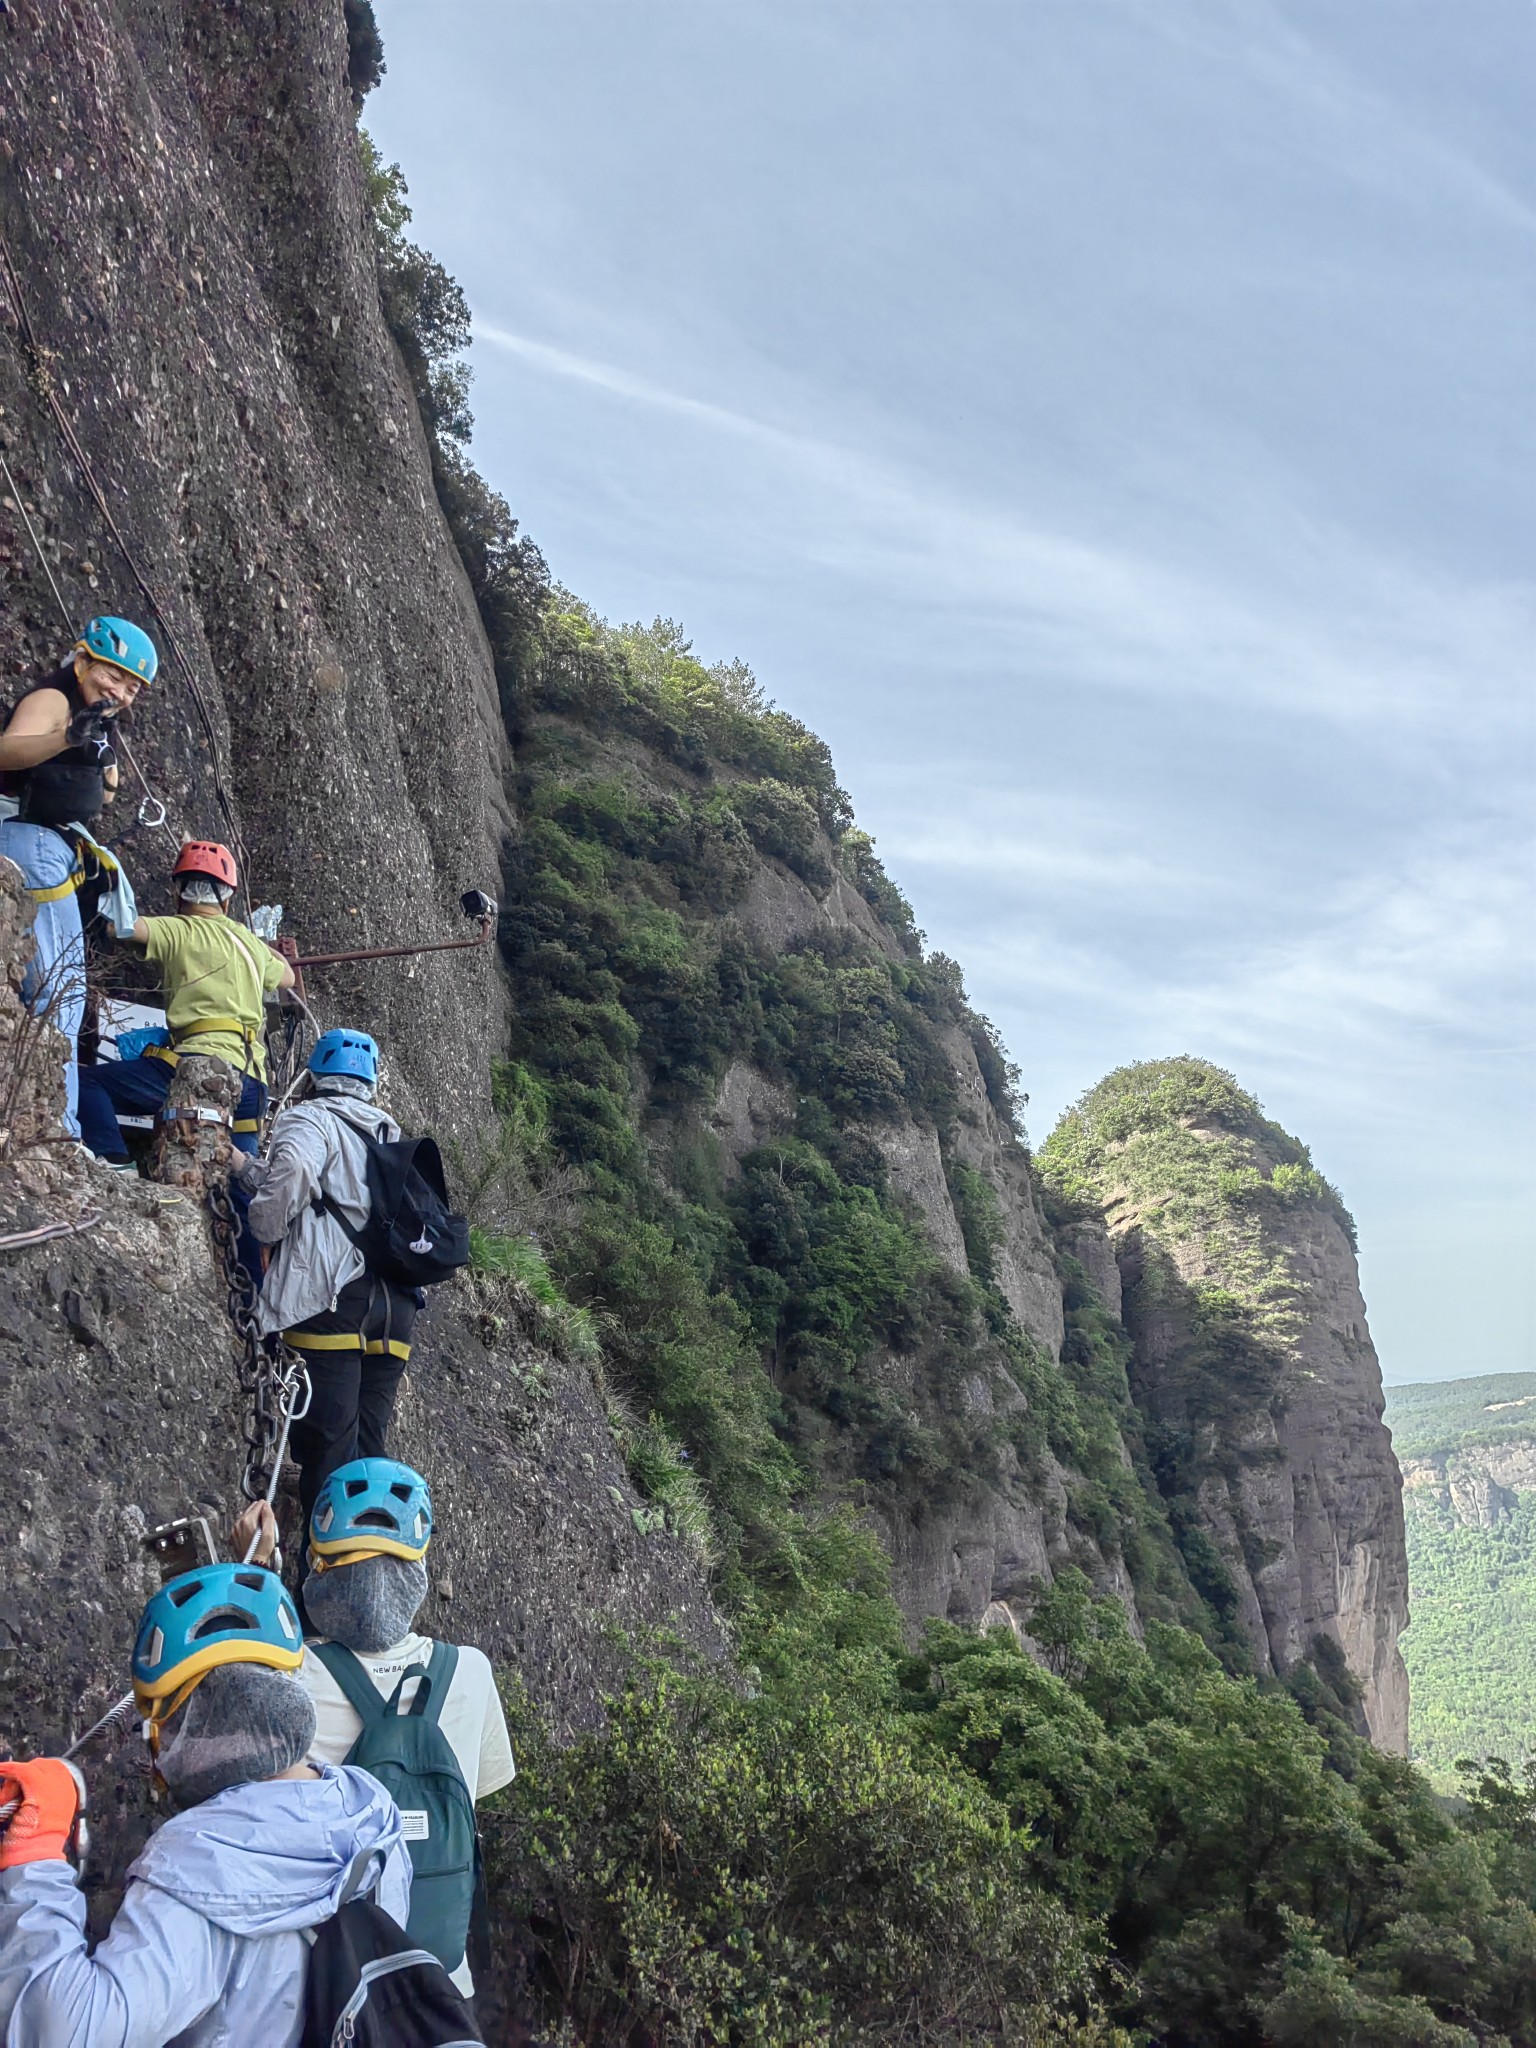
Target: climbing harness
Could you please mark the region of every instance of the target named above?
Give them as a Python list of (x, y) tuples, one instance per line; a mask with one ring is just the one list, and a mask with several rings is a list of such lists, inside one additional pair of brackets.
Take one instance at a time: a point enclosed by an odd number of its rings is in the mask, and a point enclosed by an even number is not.
[(199, 1019), (181, 1026), (169, 1026), (173, 1048), (179, 1058), (187, 1040), (204, 1035), (215, 1034), (240, 1037), (245, 1050), (245, 1066), (238, 1070), (248, 1075), (253, 1072), (257, 1034), (255, 1029), (234, 1016), (215, 1016)]

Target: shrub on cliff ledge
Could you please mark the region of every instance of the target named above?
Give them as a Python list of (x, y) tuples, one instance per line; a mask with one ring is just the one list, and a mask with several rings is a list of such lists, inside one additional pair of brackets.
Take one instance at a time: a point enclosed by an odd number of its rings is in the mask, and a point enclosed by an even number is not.
[(741, 1698), (716, 1681), (682, 1681), (648, 1665), (612, 1705), (608, 1732), (558, 1751), (522, 1716), (518, 1796), (495, 1812), (487, 1829), (490, 1879), (546, 2023), (566, 2022), (566, 2040), (752, 2044), (752, 2048), (898, 2048), (898, 2044), (1111, 2044), (1128, 2040), (1090, 2016), (1095, 1954), (1074, 1921), (1027, 1883), (1027, 1843), (972, 1779), (921, 1760), (899, 1726), (870, 1724), (816, 1696), (791, 1709)]

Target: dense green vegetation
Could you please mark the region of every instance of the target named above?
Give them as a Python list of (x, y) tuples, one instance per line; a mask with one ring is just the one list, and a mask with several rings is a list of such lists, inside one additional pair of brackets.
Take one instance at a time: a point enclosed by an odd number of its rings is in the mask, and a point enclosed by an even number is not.
[(1520, 1495), (1512, 1512), (1491, 1528), (1459, 1526), (1450, 1515), (1410, 1503), (1407, 1515), (1412, 1621), (1401, 1642), (1412, 1688), (1411, 1747), (1413, 1756), (1440, 1783), (1450, 1782), (1459, 1759), (1497, 1756), (1519, 1763), (1536, 1752), (1536, 1494)]
[(583, 2040), (697, 2043), (1160, 2042), (1196, 2048), (1332, 2048), (1339, 2043), (1449, 2048), (1536, 2039), (1536, 1784), (1495, 1772), (1470, 1782), (1464, 1818), (1452, 1822), (1415, 1771), (1360, 1744), (1320, 1684), (1296, 1699), (1231, 1678), (1189, 1632), (1154, 1624), (1143, 1647), (1130, 1638), (1120, 1609), (1068, 1573), (1035, 1610), (1043, 1668), (1002, 1632), (986, 1638), (934, 1623), (917, 1655), (904, 1654), (872, 1599), (812, 1603), (741, 1629), (760, 1681), (748, 1691), (642, 1659), (605, 1732), (560, 1751), (523, 1711), (524, 1776), (491, 1820), (490, 1854), (503, 1943), (522, 1957), (535, 2006)]
[(1387, 1389), (1386, 1419), (1399, 1457), (1425, 1456), (1442, 1451), (1536, 1439), (1536, 1373), (1507, 1373), (1442, 1382), (1392, 1386)]
[[(467, 459), (466, 309), (451, 280), (405, 237), (404, 184), (370, 157), (383, 298), (433, 442), (439, 492), (484, 616), (519, 768), (520, 837), (510, 854), (502, 941), (519, 1000), (482, 1158), (460, 1162), (477, 1205), (475, 1267), (487, 1315), (511, 1289), (597, 1377), (652, 1528), (672, 1528), (710, 1562), (738, 1652), (733, 1672), (698, 1672), (664, 1645), (639, 1645), (604, 1730), (561, 1748), (519, 1699), (520, 1777), (492, 1817), (488, 1846), (499, 1950), (546, 2039), (641, 2044), (1136, 2043), (1453, 2048), (1536, 2041), (1536, 1786), (1487, 1773), (1453, 1820), (1417, 1774), (1358, 1741), (1349, 1673), (1322, 1650), (1281, 1686), (1244, 1677), (1229, 1576), (1190, 1508), (1204, 1459), (1225, 1457), (1223, 1422), (1274, 1396), (1289, 1289), (1261, 1227), (1267, 1214), (1338, 1199), (1229, 1078), (1189, 1060), (1127, 1070), (1082, 1103), (1043, 1154), (1049, 1200), (1060, 1218), (1160, 1192), (1143, 1219), (1150, 1242), (1203, 1233), (1233, 1255), (1232, 1283), (1194, 1290), (1176, 1401), (1144, 1428), (1126, 1381), (1130, 1345), (1072, 1262), (1062, 1261), (1068, 1332), (1060, 1371), (1016, 1324), (997, 1283), (998, 1191), (959, 1156), (953, 1045), (970, 1041), (996, 1116), (1016, 1129), (1016, 1076), (948, 961), (932, 956), (851, 815), (820, 741), (765, 702), (745, 667), (700, 662), (674, 624), (611, 627), (559, 588)], [(860, 1503), (915, 1517), (946, 1494), (1043, 1481), (1050, 1459), (1065, 1471), (1071, 1521), (1132, 1573), (1147, 1640), (1070, 1570), (1034, 1601), (1034, 1659), (1011, 1638), (932, 1626), (918, 1650), (906, 1643)], [(938, 1134), (970, 1273), (949, 1270), (890, 1186), (878, 1137), (899, 1118)], [(820, 897), (851, 891), (877, 913), (767, 948), (732, 916), (767, 863)], [(783, 1128), (730, 1170), (703, 1112), (736, 1060), (781, 1092)], [(996, 1397), (984, 1420), (963, 1393), (979, 1378)]]
[(1165, 1247), (1194, 1241), (1207, 1262), (1221, 1266), (1228, 1291), (1239, 1300), (1256, 1332), (1283, 1335), (1290, 1326), (1293, 1290), (1289, 1268), (1264, 1227), (1275, 1215), (1308, 1203), (1330, 1209), (1353, 1236), (1353, 1226), (1337, 1194), (1316, 1170), (1305, 1146), (1270, 1120), (1228, 1072), (1186, 1057), (1145, 1062), (1117, 1070), (1084, 1095), (1061, 1120), (1042, 1153), (1042, 1167), (1057, 1215), (1097, 1214), (1106, 1206), (1135, 1211), (1144, 1230)]
[[(1507, 1374), (1387, 1389), (1386, 1417), (1401, 1458), (1434, 1460), (1443, 1483), (1411, 1483), (1404, 1499), (1410, 1573), (1411, 1623), (1401, 1642), (1412, 1688), (1411, 1747), (1413, 1756), (1440, 1786), (1451, 1786), (1459, 1759), (1501, 1757), (1519, 1764), (1536, 1750), (1536, 1494), (1477, 1484), (1487, 1478), (1485, 1453), (1536, 1444), (1536, 1374)], [(1473, 1486), (1487, 1501), (1491, 1524), (1471, 1518)]]

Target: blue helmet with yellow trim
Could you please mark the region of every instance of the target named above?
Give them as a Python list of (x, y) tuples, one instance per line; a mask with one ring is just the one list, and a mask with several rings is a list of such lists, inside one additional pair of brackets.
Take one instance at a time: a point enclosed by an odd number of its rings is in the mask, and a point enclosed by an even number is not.
[(147, 633), (132, 622), (112, 616), (97, 616), (88, 622), (76, 647), (94, 659), (105, 662), (122, 670), (146, 686), (154, 681), (159, 665), (158, 653)]
[(315, 1569), (324, 1571), (371, 1555), (388, 1554), (412, 1560), (421, 1559), (430, 1543), (433, 1525), (431, 1496), (426, 1480), (410, 1466), (387, 1458), (362, 1458), (336, 1468), (323, 1482), (310, 1519), (310, 1558)]
[(303, 1661), (303, 1635), (295, 1605), (277, 1575), (250, 1564), (217, 1563), (180, 1574), (159, 1589), (144, 1608), (132, 1657), (133, 1692), (139, 1714), (157, 1727), (180, 1708), (210, 1670), (233, 1663), (254, 1663), (282, 1672), (297, 1672)]

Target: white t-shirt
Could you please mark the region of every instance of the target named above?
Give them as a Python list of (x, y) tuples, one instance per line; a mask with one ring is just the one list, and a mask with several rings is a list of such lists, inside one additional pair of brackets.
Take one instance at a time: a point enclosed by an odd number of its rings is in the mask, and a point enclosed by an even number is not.
[[(515, 1765), (505, 1718), (488, 1658), (476, 1647), (460, 1646), (456, 1668), (439, 1719), (440, 1729), (452, 1749), (469, 1792), (476, 1803), (513, 1782)], [(316, 1730), (309, 1754), (318, 1761), (341, 1764), (362, 1732), (360, 1718), (325, 1665), (306, 1647), (301, 1676), (316, 1708)], [(434, 1640), (411, 1633), (382, 1653), (353, 1652), (386, 1702), (406, 1669), (430, 1663)], [(467, 1960), (452, 1975), (458, 1990), (469, 1996), (473, 1986)], [(409, 1707), (421, 1681), (412, 1679), (402, 1690), (401, 1705)]]

